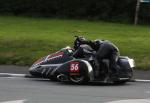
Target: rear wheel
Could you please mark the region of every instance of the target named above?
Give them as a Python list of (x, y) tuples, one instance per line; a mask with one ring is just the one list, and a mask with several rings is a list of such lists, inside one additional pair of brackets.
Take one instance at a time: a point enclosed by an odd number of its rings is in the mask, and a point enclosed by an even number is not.
[(123, 80), (125, 81), (115, 81), (112, 83), (119, 85), (126, 84), (124, 83), (128, 82), (128, 80)]

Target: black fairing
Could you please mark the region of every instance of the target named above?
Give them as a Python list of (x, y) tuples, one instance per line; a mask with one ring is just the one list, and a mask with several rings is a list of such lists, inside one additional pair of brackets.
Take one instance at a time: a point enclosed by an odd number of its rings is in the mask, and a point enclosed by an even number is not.
[(52, 71), (64, 63), (73, 59), (72, 55), (71, 57), (73, 51), (70, 49), (65, 48), (53, 54), (50, 54), (38, 60), (33, 64), (29, 70), (30, 74), (37, 77), (42, 77), (46, 78), (50, 76)]
[(120, 66), (119, 75), (121, 78), (130, 77), (128, 78), (132, 77), (132, 68), (131, 68), (127, 57), (120, 57), (118, 61), (118, 65)]
[[(90, 73), (89, 73), (87, 65), (85, 64), (86, 63), (81, 60), (73, 60), (71, 61), (70, 61), (62, 65), (58, 68), (55, 70), (54, 70), (52, 75), (55, 75), (64, 74), (68, 76), (75, 75), (81, 75), (87, 77), (85, 78), (90, 78)], [(71, 71), (71, 64), (73, 63), (78, 63), (79, 64), (78, 69), (80, 70), (76, 71)]]

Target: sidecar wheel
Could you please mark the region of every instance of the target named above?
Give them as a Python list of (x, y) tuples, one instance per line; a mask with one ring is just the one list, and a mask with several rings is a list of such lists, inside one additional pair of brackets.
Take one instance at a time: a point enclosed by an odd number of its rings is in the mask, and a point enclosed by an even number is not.
[(86, 77), (84, 76), (80, 76), (74, 75), (76, 76), (70, 76), (70, 78), (69, 78), (72, 83), (79, 84), (84, 84), (88, 82), (90, 80)]
[(129, 80), (126, 80), (122, 81), (114, 81), (114, 84), (117, 85), (122, 85), (127, 83), (128, 81)]

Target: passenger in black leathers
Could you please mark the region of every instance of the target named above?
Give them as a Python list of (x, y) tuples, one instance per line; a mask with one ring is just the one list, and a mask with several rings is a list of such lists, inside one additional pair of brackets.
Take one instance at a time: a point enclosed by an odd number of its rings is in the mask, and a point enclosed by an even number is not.
[[(90, 40), (86, 40), (86, 39), (82, 37), (78, 37), (78, 42), (81, 44), (86, 44), (90, 46), (90, 47), (96, 51), (95, 55), (96, 59), (98, 62), (98, 66), (99, 67), (95, 68), (97, 72), (99, 72), (100, 63), (102, 63), (102, 60), (105, 59), (109, 59), (110, 63), (109, 66), (110, 64), (110, 68), (112, 73), (110, 73), (114, 75), (112, 76), (116, 76), (118, 75), (118, 71), (119, 67), (117, 64), (118, 59), (119, 55), (120, 55), (119, 50), (114, 44), (107, 40), (96, 40), (92, 41)], [(99, 73), (96, 73), (96, 76), (97, 78)], [(76, 55), (80, 55), (80, 51), (79, 53), (78, 51), (79, 54), (73, 54)]]
[(95, 52), (89, 45), (83, 44), (81, 45), (77, 48), (73, 54), (73, 57), (78, 58), (87, 58), (91, 57), (92, 54), (95, 54)]

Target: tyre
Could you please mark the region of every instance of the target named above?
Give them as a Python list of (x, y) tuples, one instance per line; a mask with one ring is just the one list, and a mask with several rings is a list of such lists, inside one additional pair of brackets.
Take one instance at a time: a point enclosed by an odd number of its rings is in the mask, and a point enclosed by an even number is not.
[(88, 83), (89, 80), (88, 77), (83, 76), (79, 75), (73, 75), (72, 77), (71, 75), (69, 79), (71, 83), (80, 84), (84, 84)]
[(117, 85), (122, 85), (126, 83), (127, 82), (129, 81), (127, 80), (123, 80), (121, 81), (114, 81), (113, 83)]

